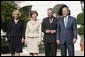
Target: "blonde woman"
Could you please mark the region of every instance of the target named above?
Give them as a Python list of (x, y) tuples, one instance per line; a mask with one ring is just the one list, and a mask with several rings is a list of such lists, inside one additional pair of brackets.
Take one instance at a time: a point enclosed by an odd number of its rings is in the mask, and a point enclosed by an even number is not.
[(23, 23), (20, 18), (21, 16), (21, 12), (20, 14), (19, 10), (15, 9), (17, 10), (14, 10), (12, 14), (12, 18), (9, 22), (7, 32), (7, 37), (9, 41), (10, 45), (11, 56), (20, 56), (20, 52), (22, 52), (22, 44), (24, 41), (24, 27)]
[(26, 39), (25, 37), (25, 42), (27, 45), (27, 49), (30, 54), (30, 55), (34, 56), (38, 56), (39, 51), (39, 47), (38, 46), (40, 42), (41, 34), (41, 24), (39, 20), (37, 20), (38, 13), (36, 12), (38, 11), (31, 11), (30, 15), (31, 19), (31, 20), (27, 22), (26, 31), (25, 30), (25, 35)]

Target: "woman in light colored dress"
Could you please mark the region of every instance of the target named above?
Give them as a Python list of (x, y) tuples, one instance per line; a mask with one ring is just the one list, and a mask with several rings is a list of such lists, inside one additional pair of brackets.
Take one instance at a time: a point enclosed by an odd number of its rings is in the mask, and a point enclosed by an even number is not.
[(36, 56), (37, 56), (39, 52), (39, 46), (38, 46), (41, 40), (40, 41), (41, 37), (41, 22), (40, 21), (36, 19), (38, 15), (37, 11), (31, 11), (30, 15), (31, 19), (31, 20), (27, 22), (27, 24), (25, 34), (25, 43), (27, 46), (27, 51), (31, 54), (29, 55)]

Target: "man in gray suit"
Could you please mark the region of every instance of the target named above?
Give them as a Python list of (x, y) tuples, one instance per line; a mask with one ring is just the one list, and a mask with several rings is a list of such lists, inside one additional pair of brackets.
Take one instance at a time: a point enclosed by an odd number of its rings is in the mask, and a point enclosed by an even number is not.
[(58, 18), (58, 22), (57, 31), (57, 38), (56, 36), (57, 40), (57, 42), (56, 40), (57, 44), (60, 44), (61, 54), (61, 56), (67, 56), (67, 51), (65, 50), (68, 50), (68, 55), (70, 56), (74, 56), (74, 43), (76, 42), (77, 36), (77, 28), (76, 19), (74, 17), (70, 16), (70, 11), (68, 7), (67, 6), (63, 6), (61, 9), (62, 15), (62, 17)]

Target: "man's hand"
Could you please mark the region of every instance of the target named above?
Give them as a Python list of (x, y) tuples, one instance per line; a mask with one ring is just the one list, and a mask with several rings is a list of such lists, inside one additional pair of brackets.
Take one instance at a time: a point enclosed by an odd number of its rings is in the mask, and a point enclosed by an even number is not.
[(46, 33), (50, 33), (50, 30), (46, 30)]
[(9, 39), (5, 38), (6, 41), (9, 41), (7, 40)]
[(56, 30), (50, 30), (50, 32), (51, 34), (56, 33)]
[(56, 44), (60, 44), (60, 41), (59, 40), (55, 41), (58, 43)]
[(74, 38), (73, 41), (73, 43), (76, 43), (76, 40), (78, 39)]

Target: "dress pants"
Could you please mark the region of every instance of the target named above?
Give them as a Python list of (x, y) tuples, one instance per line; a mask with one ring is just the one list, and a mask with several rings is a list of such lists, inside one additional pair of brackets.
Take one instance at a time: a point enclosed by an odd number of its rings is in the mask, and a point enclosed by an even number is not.
[(70, 43), (65, 43), (60, 45), (61, 52), (61, 56), (67, 56), (67, 50), (68, 52), (68, 56), (74, 56), (74, 44)]
[(44, 43), (45, 51), (45, 56), (56, 56), (56, 50), (57, 52), (56, 46), (57, 48), (56, 43), (57, 42), (53, 42), (51, 43)]

